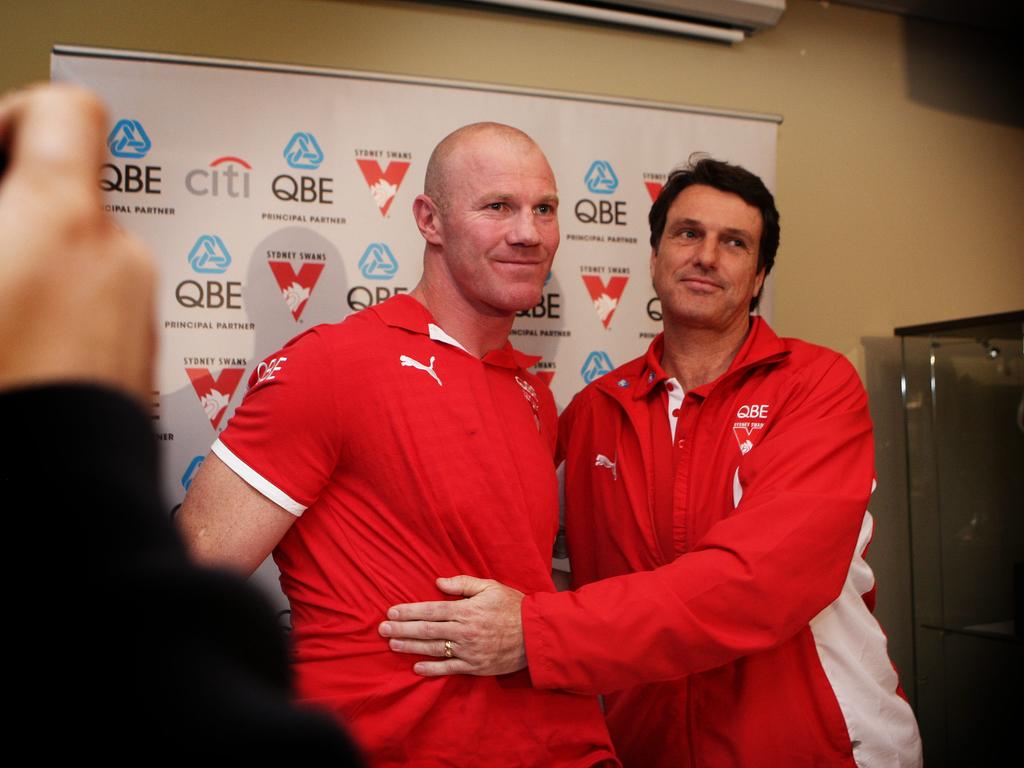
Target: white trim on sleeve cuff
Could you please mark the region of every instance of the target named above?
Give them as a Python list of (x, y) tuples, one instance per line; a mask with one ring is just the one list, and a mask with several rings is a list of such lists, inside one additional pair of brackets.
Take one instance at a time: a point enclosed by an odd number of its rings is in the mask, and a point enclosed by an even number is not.
[(242, 479), (268, 499), (296, 517), (300, 517), (307, 507), (299, 503), (264, 478), (233, 453), (221, 440), (217, 439), (210, 449), (234, 472)]

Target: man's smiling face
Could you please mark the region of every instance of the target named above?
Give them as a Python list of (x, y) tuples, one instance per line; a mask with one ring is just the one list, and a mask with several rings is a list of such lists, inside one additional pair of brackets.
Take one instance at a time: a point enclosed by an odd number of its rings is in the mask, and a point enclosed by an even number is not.
[(661, 302), (666, 323), (697, 329), (716, 330), (724, 334), (741, 326), (745, 333), (752, 298), (759, 294), (765, 277), (763, 270), (758, 270), (758, 251), (762, 230), (762, 218), (759, 210), (735, 194), (698, 184), (687, 187), (675, 198), (668, 211), (665, 227), (657, 247), (652, 252), (650, 266), (655, 290)]

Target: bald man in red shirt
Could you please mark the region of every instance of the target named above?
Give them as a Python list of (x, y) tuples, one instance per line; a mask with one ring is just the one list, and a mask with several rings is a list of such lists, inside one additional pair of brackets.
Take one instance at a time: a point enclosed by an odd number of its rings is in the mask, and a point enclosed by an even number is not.
[(428, 164), (424, 192), (414, 202), (414, 216), (425, 241), (423, 278), (412, 292), (299, 336), (254, 371), (246, 397), (201, 468), (178, 516), (192, 551), (200, 560), (251, 573), (272, 550), (292, 609), (295, 669), (300, 697), (331, 710), (348, 725), (374, 765), (567, 766), (618, 765), (595, 697), (534, 689), (525, 670), (502, 678), (424, 679), (376, 633), (379, 619), (391, 604), (435, 597), (434, 576), (440, 572), (483, 572), (526, 593), (553, 591), (549, 555), (557, 527), (557, 490), (553, 467), (557, 415), (549, 390), (527, 369), (537, 361), (512, 349), (507, 338), (517, 311), (536, 305), (559, 242), (556, 183), (544, 154), (524, 132), (487, 122), (464, 127), (440, 142)]

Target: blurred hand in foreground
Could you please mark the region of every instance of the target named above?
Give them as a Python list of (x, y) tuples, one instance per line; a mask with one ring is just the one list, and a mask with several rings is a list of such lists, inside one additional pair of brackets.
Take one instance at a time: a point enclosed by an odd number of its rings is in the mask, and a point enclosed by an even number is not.
[(41, 384), (84, 382), (113, 386), (148, 404), (150, 398), (154, 347), (154, 267), (148, 251), (135, 239), (118, 228), (103, 208), (98, 183), (106, 124), (105, 111), (95, 96), (80, 88), (64, 85), (42, 85), (0, 96), (0, 182), (0, 389)]

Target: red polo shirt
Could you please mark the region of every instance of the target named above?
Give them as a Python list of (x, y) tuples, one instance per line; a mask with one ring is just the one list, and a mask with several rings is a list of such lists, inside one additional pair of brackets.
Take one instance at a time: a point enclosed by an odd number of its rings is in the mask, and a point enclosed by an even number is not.
[(417, 658), (392, 652), (376, 630), (391, 604), (442, 599), (433, 582), (437, 576), (467, 573), (495, 579), (528, 593), (554, 590), (550, 576), (551, 547), (557, 528), (557, 490), (553, 467), (556, 413), (549, 390), (525, 368), (536, 361), (507, 346), (476, 359), (436, 326), (425, 308), (409, 296), (399, 296), (334, 325), (317, 327), (295, 339), (255, 369), (246, 398), (212, 450), (258, 491), (299, 517), (273, 553), (291, 604), (297, 681), (301, 697), (335, 711), (352, 730), (374, 765), (595, 766), (613, 754), (596, 698), (532, 688), (527, 671), (496, 678), (461, 676), (427, 679), (411, 672)]

